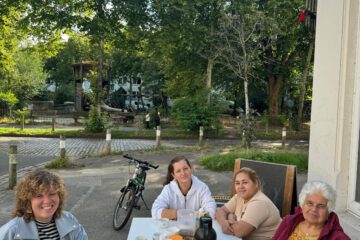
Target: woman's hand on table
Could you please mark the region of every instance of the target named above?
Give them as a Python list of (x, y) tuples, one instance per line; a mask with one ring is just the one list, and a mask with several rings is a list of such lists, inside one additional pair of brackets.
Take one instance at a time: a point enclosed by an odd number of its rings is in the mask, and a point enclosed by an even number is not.
[(171, 220), (176, 220), (177, 218), (177, 210), (175, 209), (163, 209), (161, 216), (163, 218), (167, 218)]
[(232, 220), (223, 220), (220, 222), (219, 223), (222, 229), (223, 233), (231, 235), (234, 235), (232, 226), (231, 225)]

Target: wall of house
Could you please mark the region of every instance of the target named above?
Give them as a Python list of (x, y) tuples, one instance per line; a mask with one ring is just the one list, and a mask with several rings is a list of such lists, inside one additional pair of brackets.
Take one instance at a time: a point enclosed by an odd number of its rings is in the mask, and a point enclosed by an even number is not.
[(352, 0), (346, 0), (342, 1), (334, 0), (319, 0), (317, 8), (317, 18), (314, 67), (313, 100), (312, 109), (310, 143), (309, 156), (309, 166), (308, 179), (313, 180), (317, 179), (325, 181), (329, 183), (336, 189), (338, 196), (336, 210), (341, 212), (347, 210), (347, 206), (349, 190), (349, 176), (351, 168), (356, 167), (351, 159), (353, 148), (357, 148), (357, 142), (352, 139), (353, 126), (352, 125), (353, 119), (354, 105), (356, 70), (356, 61), (358, 24), (359, 12), (358, 1)]

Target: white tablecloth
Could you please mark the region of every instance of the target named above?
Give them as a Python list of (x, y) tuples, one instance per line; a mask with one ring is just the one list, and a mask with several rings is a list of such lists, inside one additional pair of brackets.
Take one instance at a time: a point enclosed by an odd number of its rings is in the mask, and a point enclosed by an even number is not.
[[(127, 240), (135, 240), (137, 236), (141, 236), (148, 240), (152, 240), (153, 238), (154, 233), (158, 232), (162, 233), (166, 232), (166, 229), (163, 229), (159, 227), (154, 219), (150, 218), (133, 218)], [(222, 240), (237, 240), (242, 239), (231, 235), (224, 234), (221, 229), (220, 225), (218, 224), (216, 220), (213, 220), (213, 227), (217, 234), (217, 239)], [(170, 221), (170, 226), (175, 225), (176, 225), (176, 222), (172, 221)]]

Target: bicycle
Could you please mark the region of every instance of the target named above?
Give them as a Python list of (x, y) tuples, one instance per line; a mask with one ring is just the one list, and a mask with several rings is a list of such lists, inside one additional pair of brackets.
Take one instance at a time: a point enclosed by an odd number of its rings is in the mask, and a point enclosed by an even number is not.
[(113, 215), (113, 228), (116, 230), (121, 230), (127, 223), (132, 212), (133, 208), (140, 209), (140, 206), (138, 206), (138, 202), (141, 197), (147, 210), (149, 209), (143, 197), (142, 193), (145, 188), (145, 184), (147, 172), (150, 168), (156, 169), (160, 166), (156, 165), (153, 165), (149, 162), (136, 159), (128, 155), (123, 155), (123, 157), (129, 159), (129, 164), (134, 163), (135, 165), (135, 169), (132, 177), (128, 179), (126, 185), (120, 189), (121, 195), (115, 207)]

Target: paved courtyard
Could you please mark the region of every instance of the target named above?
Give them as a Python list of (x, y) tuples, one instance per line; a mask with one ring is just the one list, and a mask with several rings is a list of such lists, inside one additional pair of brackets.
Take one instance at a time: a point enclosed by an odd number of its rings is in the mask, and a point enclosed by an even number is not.
[[(27, 170), (40, 165), (57, 157), (60, 155), (60, 141), (58, 138), (10, 137), (0, 137), (0, 183), (7, 179), (8, 167), (8, 153), (10, 145), (17, 145), (17, 153), (16, 157), (17, 161), (17, 169), (21, 171), (23, 169)], [(72, 138), (67, 138), (65, 146), (67, 155), (75, 159), (90, 156), (97, 156), (105, 152), (105, 139), (94, 139)], [(147, 139), (112, 139), (111, 147), (113, 152), (129, 151), (134, 150), (144, 150), (154, 148), (156, 144), (155, 140)], [(198, 139), (177, 139), (175, 140), (162, 140), (160, 145), (169, 147), (190, 146), (194, 146), (198, 144)], [(219, 147), (224, 146), (235, 146), (240, 144), (239, 139), (205, 139), (204, 144), (211, 146), (215, 146)], [(281, 146), (281, 141), (255, 141), (253, 145), (274, 146)], [(289, 141), (288, 144), (294, 146), (308, 146), (308, 141)]]
[[(13, 144), (17, 145), (18, 154), (25, 154), (29, 156), (59, 156), (59, 139), (53, 138), (6, 138), (2, 137), (0, 140), (0, 152), (7, 152), (9, 145)], [(69, 138), (65, 140), (66, 144), (66, 151), (67, 155), (74, 157), (89, 155), (98, 154), (105, 151), (105, 140), (99, 139), (83, 139)], [(150, 140), (128, 139), (112, 139), (112, 150), (115, 151), (133, 150), (146, 149), (151, 148), (155, 146), (155, 141)]]
[[(8, 173), (8, 153), (10, 145), (17, 145), (17, 153), (16, 157), (17, 161), (17, 168), (21, 169), (44, 163), (55, 158), (60, 155), (59, 143), (59, 139), (53, 138), (29, 138), (7, 137), (0, 137), (0, 176)], [(98, 155), (105, 152), (105, 140), (99, 139), (82, 139), (68, 138), (65, 145), (67, 155), (73, 158), (78, 158), (86, 156), (91, 156)], [(134, 150), (141, 150), (153, 148), (155, 145), (155, 141), (150, 140), (128, 139), (112, 139), (112, 151), (116, 152)]]

